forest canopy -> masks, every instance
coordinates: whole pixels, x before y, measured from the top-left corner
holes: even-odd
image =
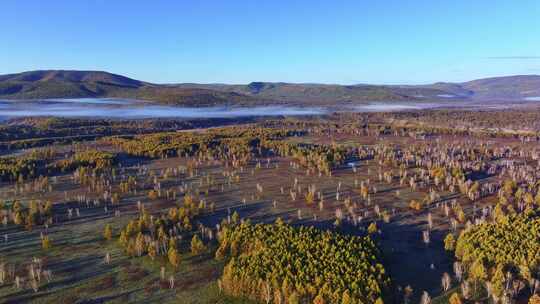
[[[272,298],[282,297],[288,303],[291,297],[312,302],[315,298],[323,299],[329,303],[340,303],[344,297],[351,303],[373,303],[379,299],[383,291],[390,283],[380,259],[380,253],[369,236],[361,237],[343,235],[306,226],[295,228],[278,220],[275,225],[261,224],[253,225],[245,223],[230,229],[224,229],[216,256],[227,255],[231,257],[225,268],[221,283],[223,289],[228,293],[235,296],[245,296],[262,301]]]

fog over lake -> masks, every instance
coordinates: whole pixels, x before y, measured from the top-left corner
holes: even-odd
[[[213,107],[187,107],[160,105],[141,101],[117,99],[54,99],[56,100],[33,101],[0,101],[0,117],[18,117],[41,116],[74,117],[129,118],[222,118],[256,116],[287,116],[310,115],[318,115],[327,113],[327,109],[316,107],[274,106],[236,107],[217,106]]]
[[[335,112],[375,112],[416,110],[442,108],[504,108],[518,104],[483,104],[467,102],[439,102],[435,103],[421,102],[375,102],[363,104],[325,107],[299,106],[292,105],[242,106],[189,107],[161,105],[144,101],[121,99],[87,98],[85,99],[53,99],[37,101],[12,101],[0,100],[0,117],[5,119],[15,117],[45,116],[68,117],[90,117],[123,119],[146,118],[228,118],[254,116],[285,116],[320,115]]]

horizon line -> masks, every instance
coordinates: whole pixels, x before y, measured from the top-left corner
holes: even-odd
[[[212,82],[154,82],[142,80],[138,77],[131,76],[114,72],[110,72],[106,70],[96,69],[36,69],[34,70],[27,70],[20,72],[15,72],[1,73],[0,76],[13,75],[36,72],[84,72],[105,73],[115,75],[150,84],[161,85],[227,85],[231,86],[238,85],[248,85],[254,83],[290,84],[303,85],[354,86],[368,85],[379,86],[414,86],[431,85],[443,83],[452,84],[460,84],[478,80],[498,78],[513,77],[540,76],[540,74],[512,74],[481,77],[458,82],[446,81],[418,82],[379,82],[381,83],[365,81],[352,82],[348,84],[344,83],[328,82],[297,82],[275,81],[259,81],[257,80],[245,83]]]

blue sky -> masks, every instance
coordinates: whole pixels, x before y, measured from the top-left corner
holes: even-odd
[[[540,74],[540,0],[485,1],[481,0],[427,1],[379,0],[324,1],[308,0],[271,1],[255,0],[192,0],[46,0],[3,0],[0,6],[0,74],[39,69],[76,69],[103,70],[157,83],[186,82],[247,83],[253,81],[317,82],[328,83],[426,83],[438,81],[463,81],[482,77],[517,74]]]

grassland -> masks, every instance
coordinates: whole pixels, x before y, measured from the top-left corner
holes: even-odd
[[[463,292],[463,285],[473,278],[456,274],[455,263],[461,260],[444,246],[448,233],[459,239],[460,232],[496,219],[495,210],[499,204],[499,217],[524,212],[528,194],[537,195],[538,130],[531,129],[519,134],[520,122],[508,119],[505,127],[511,131],[492,131],[489,125],[501,117],[533,117],[519,112],[466,114],[459,124],[469,128],[452,128],[443,124],[436,125],[418,113],[338,115],[315,119],[302,118],[179,132],[156,128],[140,135],[128,127],[132,122],[103,122],[87,123],[65,120],[48,123],[49,131],[40,131],[36,123],[3,126],[3,158],[24,159],[37,155],[48,155],[45,160],[31,165],[33,175],[17,170],[17,162],[5,161],[9,169],[0,185],[1,216],[0,233],[0,302],[13,303],[258,303],[254,298],[232,297],[219,283],[230,257],[215,259],[226,228],[240,221],[272,225],[278,219],[294,227],[309,226],[332,233],[371,238],[381,252],[380,260],[391,283],[383,292],[384,303],[418,302],[428,296],[436,303],[446,303],[454,293],[465,302],[488,301],[487,284],[492,278],[492,267],[486,263],[486,276],[475,292]],[[168,254],[158,253],[153,258],[145,248],[140,255],[119,242],[120,232],[141,219],[150,223],[170,223],[165,233],[169,249],[175,246],[180,262],[174,267]],[[24,140],[64,134],[71,124],[78,124],[84,132],[94,132],[93,139],[78,138],[68,143],[48,141],[31,149],[15,146],[19,128],[31,128]],[[83,156],[112,155],[115,161],[100,162],[74,161]],[[514,300],[524,300],[536,291],[523,287],[510,297]],[[149,245],[157,239],[152,225],[141,224]],[[194,234],[201,239],[205,248],[195,253],[191,244]],[[189,210],[189,229],[174,213]],[[448,118],[449,112],[439,111],[430,114]],[[103,234],[108,224],[112,231],[110,240]],[[446,274],[451,279],[448,287],[441,283]],[[67,162],[66,170],[49,170]],[[512,282],[525,282],[517,272]],[[506,189],[505,201],[501,202],[500,189]],[[507,180],[515,180],[515,186],[504,187]],[[109,127],[104,132],[95,129],[104,124]]]

